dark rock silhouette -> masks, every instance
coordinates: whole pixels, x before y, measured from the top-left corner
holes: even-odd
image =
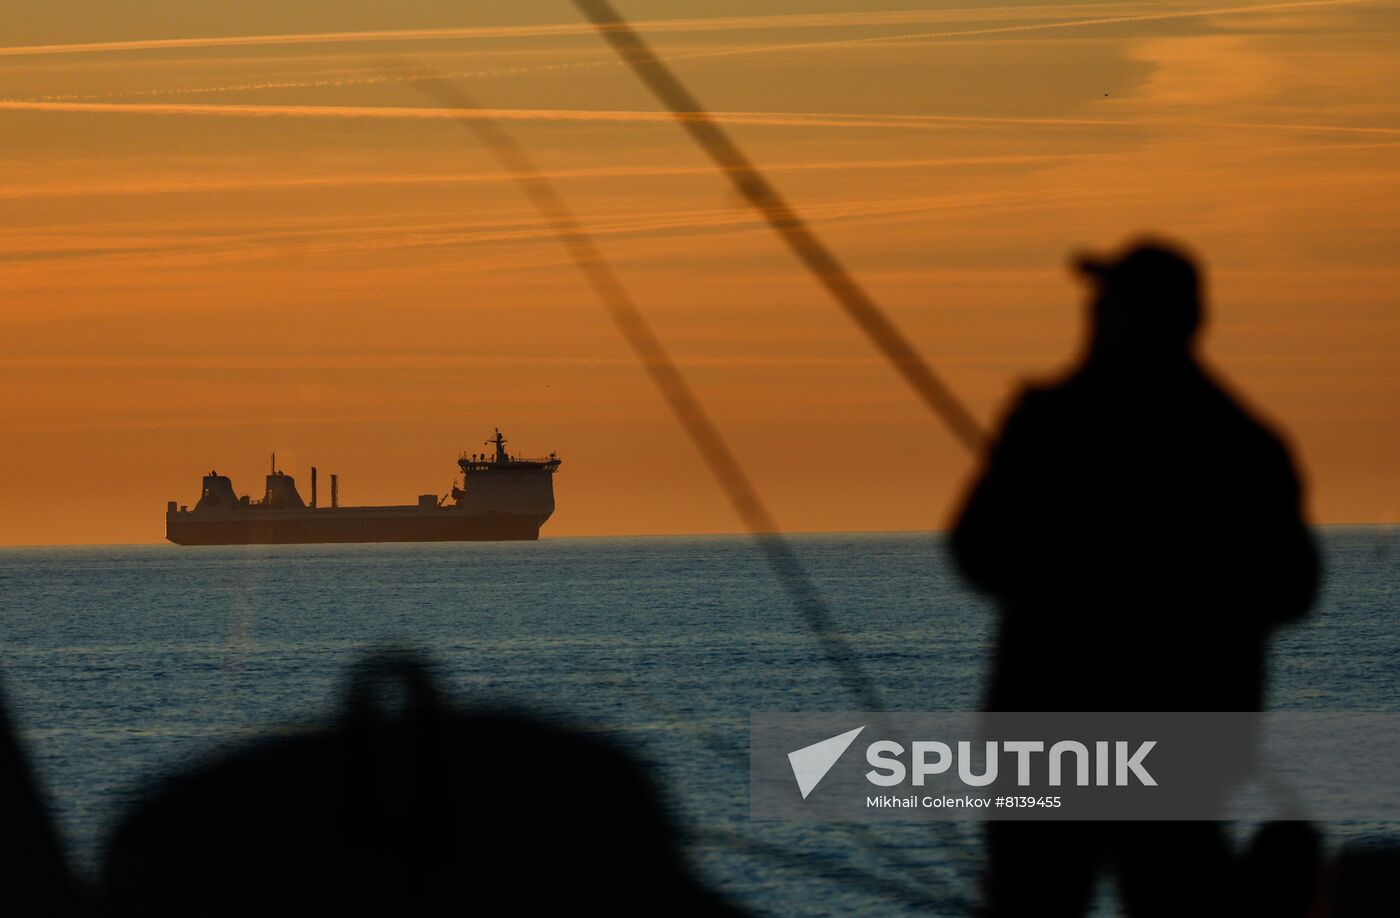
[[[1082,361],[1057,382],[1025,388],[1010,410],[957,519],[950,547],[965,578],[996,600],[1001,618],[985,707],[1002,711],[1256,711],[1263,706],[1265,642],[1272,629],[1306,613],[1318,584],[1318,560],[1300,509],[1301,484],[1284,441],[1247,411],[1195,356],[1203,314],[1200,278],[1191,257],[1165,241],[1142,240],[1112,259],[1081,258],[1075,266],[1093,281],[1089,339]],[[989,831],[989,900],[993,914],[1080,914],[1099,867],[1116,867],[1127,911],[1135,915],[1201,914],[1227,898],[1238,876],[1218,823],[1131,825],[993,823]]]
[[[125,819],[111,842],[104,871],[110,911],[120,915],[258,914],[267,910],[289,914],[610,914],[730,915],[735,912],[688,875],[681,857],[677,835],[643,766],[609,740],[511,711],[463,712],[440,702],[423,668],[412,661],[390,660],[362,671],[345,718],[330,727],[263,741],[165,782]]]

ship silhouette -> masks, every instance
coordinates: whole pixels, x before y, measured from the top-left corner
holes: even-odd
[[[183,545],[535,540],[554,510],[553,476],[562,462],[553,452],[547,458],[522,458],[506,453],[504,435],[497,429],[486,445],[494,447],[494,453],[462,454],[457,463],[462,473],[462,487],[453,486],[448,495],[423,494],[411,505],[341,507],[337,475],[331,475],[331,506],[317,506],[317,468],[311,468],[311,501],[304,502],[292,477],[277,469],[274,453],[262,500],[237,495],[229,477],[213,471],[203,477],[201,497],[193,509],[169,501],[166,516],[166,540]]]

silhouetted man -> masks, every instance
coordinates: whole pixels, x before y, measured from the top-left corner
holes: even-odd
[[[1008,415],[952,533],[951,548],[963,575],[1000,604],[1000,630],[986,707],[1003,711],[1254,711],[1263,705],[1265,639],[1273,627],[1301,616],[1312,601],[1318,574],[1316,555],[1300,512],[1300,483],[1284,443],[1236,402],[1195,358],[1203,311],[1201,283],[1191,259],[1171,245],[1147,240],[1110,259],[1081,258],[1076,266],[1093,284],[1090,337],[1083,360],[1060,381],[1026,388]],[[1098,865],[1115,864],[1130,914],[1201,914],[1227,884],[1229,861],[1219,824],[991,823],[989,902],[995,914],[1078,914],[1085,909]]]

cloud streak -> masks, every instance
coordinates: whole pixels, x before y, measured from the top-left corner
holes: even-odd
[[[1290,0],[1290,2],[1156,12],[1137,13],[970,29],[849,38],[815,42],[804,42],[675,55],[662,58],[669,60],[802,50],[862,45],[886,44],[1010,34],[1111,25],[1205,18],[1223,15],[1239,15],[1355,5],[1374,2],[1374,0]]]
[[[1009,18],[1053,17],[1049,21],[953,30],[928,31],[737,47],[657,55],[663,61],[694,60],[883,44],[903,44],[1110,25],[1314,9],[1370,3],[1374,0],[1287,0],[1283,2],[1186,10],[1153,11],[1154,7],[1140,7],[1141,12],[1123,13],[1120,5],[1089,4],[863,13],[804,14],[681,20],[656,20],[637,24],[638,31],[648,34],[759,29],[870,26],[918,22],[981,21]],[[19,46],[0,48],[0,57],[28,55],[258,45],[281,45],[574,35],[590,33],[589,26],[581,23],[533,26],[457,28],[368,32],[319,33],[211,38],[167,39],[73,45]],[[50,96],[45,98],[108,98],[163,94],[203,94],[290,89],[336,88],[397,82],[406,78],[401,74],[379,74],[368,76],[332,79],[271,81],[203,87],[177,87],[88,96]],[[615,57],[593,60],[444,73],[449,78],[479,78],[620,65]],[[1115,9],[1114,15],[1072,17],[1087,10]]]
[[[74,184],[0,187],[0,200],[141,195],[193,194],[250,191],[377,186],[424,186],[470,184],[503,184],[511,181],[510,177],[498,172],[448,174],[386,175],[375,173],[244,180],[169,180],[107,184]],[[1096,153],[1049,153],[879,160],[875,159],[777,163],[764,166],[770,172],[881,171],[988,166],[1017,166],[1042,164],[1100,155]],[[553,180],[702,176],[715,173],[713,166],[620,166],[549,170],[544,173]]]
[[[592,35],[597,31],[591,24],[581,22],[504,26],[481,26],[394,30],[381,30],[148,39],[0,47],[0,57],[34,56],[235,47],[519,38]],[[634,25],[646,33],[681,33],[899,25],[917,23],[1006,19],[1057,18],[1116,8],[1114,4],[1048,4],[1014,7],[800,14],[648,20]]]
[[[531,121],[671,124],[677,117],[668,112],[637,110],[531,109],[477,109],[468,111],[437,107],[257,104],[245,103],[121,103],[86,101],[0,100],[0,111],[206,116],[424,120],[459,120],[463,118],[514,122]],[[827,113],[775,112],[720,112],[709,115],[727,124],[789,127],[922,127],[960,124],[1121,125],[1130,123],[1106,119],[1028,118],[994,118],[934,115],[880,115]]]
[[[128,103],[27,100],[0,100],[0,111],[262,118],[310,118],[411,120],[455,120],[475,118],[512,122],[667,124],[684,117],[665,112],[637,110],[533,109],[480,109],[464,111],[450,108],[381,106],[182,103]],[[708,115],[720,124],[744,126],[912,129],[917,130],[1008,126],[1142,128],[1195,128],[1321,132],[1385,136],[1400,135],[1400,127],[1340,125],[1251,121],[1218,121],[1183,119],[1109,119],[1097,118],[960,116],[933,114],[886,115],[872,114],[780,112],[715,112]]]
[[[46,247],[28,231],[17,230],[12,234],[24,247],[5,251],[6,234],[0,234],[0,262],[20,263],[60,258],[157,259],[168,268],[177,258],[207,264],[214,260],[241,260],[273,254],[323,255],[465,247],[488,244],[528,243],[552,237],[552,230],[529,219],[463,222],[459,221],[406,224],[389,223],[299,228],[283,227],[237,233],[222,232],[205,237],[185,231],[153,237],[139,248],[73,237],[70,231],[54,236],[54,244]],[[888,198],[844,199],[804,205],[805,216],[816,222],[877,223],[924,219],[934,214],[952,211],[975,211],[984,216],[997,212],[1020,213],[1086,198],[1081,190],[1053,188],[1006,189]],[[684,207],[625,214],[621,217],[588,220],[589,233],[599,237],[656,239],[662,236],[755,231],[762,229],[762,219],[745,209]]]
[[[584,35],[595,31],[584,22],[540,25],[312,33],[158,39],[0,47],[0,57],[13,57],[233,47],[368,43]],[[1113,25],[1337,7],[1370,3],[1375,0],[1288,0],[1272,3],[1103,15],[967,29],[929,31],[753,46],[669,55],[666,60],[694,59],[879,44],[901,43]],[[753,30],[758,29],[871,26],[919,22],[980,21],[999,18],[1064,15],[1070,11],[1084,11],[1086,5],[1042,6],[839,14],[805,14],[673,20],[653,20],[635,24],[638,31],[649,34]],[[503,73],[603,65],[604,61],[505,69]],[[1105,9],[1105,5],[1088,5],[1092,9]]]

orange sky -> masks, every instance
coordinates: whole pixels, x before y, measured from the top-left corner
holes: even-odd
[[[451,487],[455,457],[501,426],[521,453],[563,456],[550,535],[733,531],[739,524],[620,338],[534,212],[470,136],[384,72],[387,57],[424,63],[455,75],[558,178],[789,530],[928,529],[944,523],[971,462],[867,344],[565,2],[208,2],[9,3],[0,62],[0,432],[0,543],[158,542],[167,499],[193,504],[202,471],[216,467],[257,496],[270,450],[289,474],[338,472],[347,503],[402,502]],[[670,1],[621,4],[959,392],[989,422],[1019,379],[1062,366],[1077,346],[1082,292],[1062,268],[1067,253],[1149,228],[1182,237],[1209,259],[1214,309],[1207,354],[1259,409],[1290,431],[1310,479],[1314,517],[1327,523],[1400,517],[1400,372],[1394,354],[1400,339],[1400,11],[1391,3],[856,3]]]

